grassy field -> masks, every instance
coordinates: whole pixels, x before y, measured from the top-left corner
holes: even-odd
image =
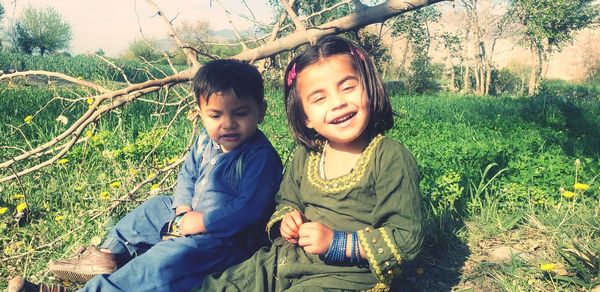
[[[568,98],[559,94],[542,94],[534,98],[484,97],[438,94],[415,96],[392,94],[397,117],[395,126],[387,135],[409,146],[419,162],[422,179],[421,187],[427,212],[425,249],[419,258],[406,266],[400,290],[448,291],[529,290],[561,290],[584,291],[600,284],[600,162],[600,98]],[[98,244],[110,227],[129,210],[151,195],[162,192],[169,193],[175,181],[176,172],[164,173],[158,171],[178,158],[185,149],[194,125],[185,117],[186,109],[177,117],[179,107],[167,104],[180,100],[175,93],[162,93],[144,97],[164,103],[138,101],[108,114],[85,133],[86,139],[55,164],[30,175],[0,185],[0,277],[4,279],[17,275],[25,275],[34,281],[53,281],[46,267],[48,260],[68,256],[80,245]],[[0,83],[0,162],[47,141],[65,129],[88,107],[87,92],[71,87],[44,88]],[[273,90],[268,92],[269,108],[266,122],[260,127],[271,139],[284,160],[294,146],[287,129],[280,92]],[[45,156],[17,165],[17,169],[41,162]],[[152,179],[129,197],[128,192],[145,179]],[[2,177],[12,174],[13,168],[0,171]]]

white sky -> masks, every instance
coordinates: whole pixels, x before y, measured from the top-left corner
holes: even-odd
[[[168,38],[166,26],[158,16],[152,17],[154,12],[146,1],[140,0],[0,0],[5,10],[4,26],[13,18],[18,18],[22,9],[29,6],[41,8],[51,6],[61,13],[64,18],[72,27],[73,35],[70,52],[77,54],[95,51],[101,47],[109,56],[115,56],[125,51],[128,45],[133,39],[141,37],[140,27],[146,37],[159,39]],[[210,28],[216,30],[232,28],[227,16],[219,4],[215,0],[210,7],[210,0],[154,0],[169,20],[176,16],[175,25],[185,20],[194,21],[199,19],[208,21]],[[238,29],[242,30],[250,27],[251,23],[240,18],[241,13],[251,19],[251,14],[240,0],[222,0],[223,5],[231,14],[231,18]],[[266,0],[245,0],[258,20],[267,23],[273,16]]]

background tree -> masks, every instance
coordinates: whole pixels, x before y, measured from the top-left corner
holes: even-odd
[[[392,24],[392,36],[404,39],[403,51],[400,63],[400,68],[401,72],[406,72],[404,78],[405,87],[409,90],[419,92],[436,88],[431,60],[429,53],[430,48],[433,38],[430,28],[430,24],[439,20],[441,14],[433,7],[425,7],[425,8],[397,16]],[[407,69],[407,63],[410,55],[410,65]]]
[[[149,62],[156,62],[163,59],[162,51],[158,49],[159,45],[158,40],[152,39],[137,39],[132,41],[129,45],[127,50],[123,57],[124,58],[130,60],[136,59]]]
[[[473,75],[475,82],[474,92],[479,95],[488,95],[490,87],[494,65],[493,57],[496,46],[498,40],[510,34],[515,30],[511,28],[509,20],[507,2],[502,0],[461,0],[459,6],[459,14],[464,20],[465,33],[464,35],[465,56],[466,60],[472,62],[465,62],[465,68],[463,78],[463,88],[467,93],[470,87],[471,77],[469,67],[473,66]]]
[[[456,83],[456,66],[461,63],[462,63],[463,59],[460,53],[462,51],[463,47],[460,36],[457,34],[446,32],[440,36],[442,43],[443,47],[446,52],[445,56],[443,58],[446,68],[446,74],[448,78],[448,87],[449,91],[454,93],[458,91],[458,87]]]
[[[598,21],[599,7],[596,1],[590,0],[513,0],[511,4],[511,13],[521,25],[521,31],[522,39],[520,43],[529,48],[531,52],[532,68],[529,80],[529,95],[533,95],[536,91],[542,74],[542,67],[544,62],[547,61],[549,55],[562,49],[565,44],[572,41],[576,32],[583,28],[593,25]]]
[[[15,48],[25,53],[30,54],[37,50],[41,56],[47,53],[51,53],[63,49],[67,49],[70,44],[72,36],[71,26],[64,20],[59,12],[51,7],[41,9],[37,9],[32,7],[28,7],[23,10],[21,15],[14,25],[14,34],[13,44]]]
[[[0,2],[0,50],[1,50],[3,46],[2,45],[2,22],[4,15],[4,8]]]

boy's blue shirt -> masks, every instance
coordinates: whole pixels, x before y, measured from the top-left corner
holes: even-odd
[[[204,222],[206,230],[205,236],[226,239],[250,227],[264,222],[270,215],[274,207],[274,197],[279,187],[282,176],[282,166],[281,161],[275,150],[263,133],[259,130],[243,144],[227,153],[223,153],[221,147],[209,138],[204,130],[196,139],[185,160],[178,177],[172,207],[189,206],[194,210],[204,214]],[[235,170],[241,166],[241,170]]]

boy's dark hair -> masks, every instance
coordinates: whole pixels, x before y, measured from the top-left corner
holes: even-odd
[[[200,105],[201,97],[204,97],[204,102],[208,103],[210,97],[216,93],[221,93],[233,90],[237,98],[242,99],[248,98],[256,101],[258,105],[264,104],[264,87],[262,75],[254,66],[242,61],[230,59],[220,59],[207,62],[201,67],[196,74],[193,81],[193,86],[194,92],[198,105]]]
[[[319,140],[323,140],[314,129],[306,127],[305,121],[306,117],[296,85],[297,83],[296,76],[307,67],[333,55],[346,54],[351,57],[352,64],[357,73],[369,99],[370,118],[366,129],[369,139],[388,130],[393,127],[393,111],[389,100],[386,95],[383,82],[372,61],[361,47],[349,40],[336,36],[330,36],[322,39],[316,44],[312,46],[291,61],[286,69],[284,81],[285,94],[284,96],[288,121],[296,141],[302,145],[312,150],[318,150]]]

